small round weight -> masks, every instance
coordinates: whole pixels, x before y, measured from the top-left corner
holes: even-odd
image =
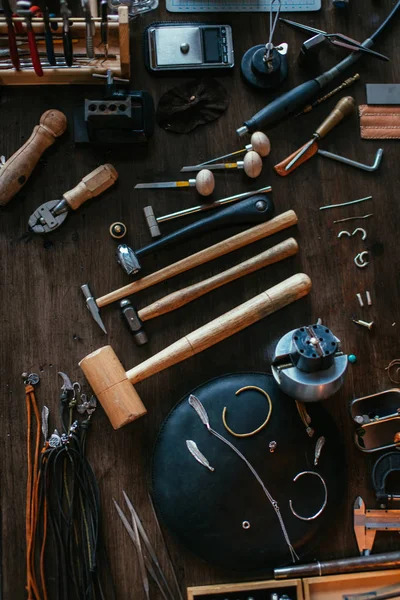
[[[247,175],[251,178],[255,178],[259,176],[262,170],[262,161],[260,156],[257,152],[253,151],[249,151],[245,156],[243,160],[244,164],[244,170]]]
[[[203,169],[196,175],[196,189],[200,195],[204,196],[208,196],[213,193],[215,186],[215,181],[213,173],[207,169]]]
[[[127,229],[125,225],[121,222],[116,222],[110,225],[109,232],[112,237],[116,239],[121,239],[126,235]]]
[[[257,131],[252,134],[251,139],[251,143],[254,151],[258,153],[261,157],[265,157],[269,155],[271,148],[270,140],[263,132]]]

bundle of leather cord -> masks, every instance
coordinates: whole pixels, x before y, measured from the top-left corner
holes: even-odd
[[[114,588],[100,535],[100,498],[96,478],[86,457],[86,440],[92,414],[96,407],[96,400],[93,395],[89,401],[77,382],[73,384],[65,374],[59,373],[64,379],[60,399],[61,435],[57,429],[48,437],[48,424],[49,410],[45,405],[40,416],[33,385],[40,381],[36,374],[27,375],[25,381],[27,416],[27,458],[28,466],[26,512],[27,577],[28,600],[90,600],[115,598]],[[82,421],[73,420],[75,407],[79,415],[85,415]],[[44,434],[44,446],[40,449],[40,428]],[[32,411],[35,417],[35,425],[32,427]]]

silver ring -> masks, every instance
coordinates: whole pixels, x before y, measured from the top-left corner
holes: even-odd
[[[304,471],[299,473],[294,477],[293,482],[296,482],[301,476],[306,475],[312,475],[317,476],[320,480],[323,486],[324,490],[324,500],[322,505],[320,509],[313,515],[309,517],[303,517],[296,513],[294,509],[293,510],[292,500],[289,500],[289,506],[291,511],[295,517],[301,520],[306,521],[310,521],[315,519],[319,517],[322,513],[327,505],[328,493],[326,484],[324,480],[320,474],[314,471]]]
[[[247,530],[250,529],[250,525],[251,526],[249,521],[243,521],[242,524],[243,529]]]

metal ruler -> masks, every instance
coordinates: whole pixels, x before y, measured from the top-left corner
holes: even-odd
[[[168,11],[173,12],[266,12],[270,10],[271,0],[166,0],[166,7]],[[316,11],[321,9],[321,0],[282,0],[281,12],[295,12]]]

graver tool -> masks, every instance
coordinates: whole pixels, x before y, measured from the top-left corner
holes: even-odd
[[[117,429],[147,413],[146,409],[133,385],[212,346],[236,333],[257,322],[261,319],[307,295],[311,289],[311,280],[307,275],[300,273],[263,292],[185,336],[152,357],[126,372],[111,346],[104,346],[85,357],[79,363],[94,393],[102,405],[113,427]]]
[[[143,326],[143,322],[173,311],[191,302],[207,293],[241,277],[294,255],[298,250],[298,245],[294,238],[290,238],[257,255],[207,279],[178,290],[156,301],[150,305],[137,311],[129,300],[125,299],[120,302],[121,309],[137,345],[147,344],[148,339]]]
[[[164,248],[190,238],[199,234],[217,229],[221,227],[254,223],[258,223],[270,219],[274,211],[274,205],[271,197],[266,194],[260,195],[257,194],[238,203],[225,207],[218,211],[212,211],[212,215],[199,220],[191,224],[181,228],[137,250],[135,250],[124,244],[117,247],[117,261],[128,275],[135,274],[141,269],[140,258],[155,253]]]
[[[87,308],[96,322],[106,334],[106,330],[100,315],[100,309],[119,300],[167,280],[175,276],[255,242],[297,224],[297,216],[294,211],[290,210],[274,218],[228,238],[166,267],[103,296],[95,299],[88,285],[84,284],[81,288],[86,300]]]
[[[161,235],[159,224],[168,221],[211,209],[220,207],[235,201],[244,199],[259,194],[271,192],[272,190],[271,185],[257,190],[246,192],[203,204],[192,207],[158,217],[154,213],[152,206],[146,206],[143,210],[150,233],[152,237],[157,237]]]
[[[51,232],[58,228],[65,220],[71,210],[77,210],[83,203],[92,198],[97,196],[113,185],[118,177],[116,169],[110,164],[106,164],[99,167],[83,178],[81,182],[73,189],[64,193],[62,199],[49,201],[41,205],[30,217],[28,223],[30,231],[42,234]]]
[[[347,116],[354,111],[355,103],[354,98],[348,96],[343,98],[338,102],[333,110],[313,134],[313,137],[307,142],[290,162],[286,165],[285,170],[287,171],[291,169],[296,163],[307,151],[313,144],[323,138],[338,124]]]
[[[60,111],[52,109],[47,111],[41,116],[40,123],[33,130],[32,134],[22,147],[7,160],[0,170],[0,206],[6,205],[17,193],[25,184],[42,155],[44,151],[54,143],[56,138],[62,135],[66,131],[67,121],[65,115]]]
[[[361,497],[357,497],[354,503],[354,530],[360,555],[368,555],[372,549],[377,531],[400,531],[400,510],[396,509],[389,510],[385,509],[377,510],[366,509],[365,504]]]

